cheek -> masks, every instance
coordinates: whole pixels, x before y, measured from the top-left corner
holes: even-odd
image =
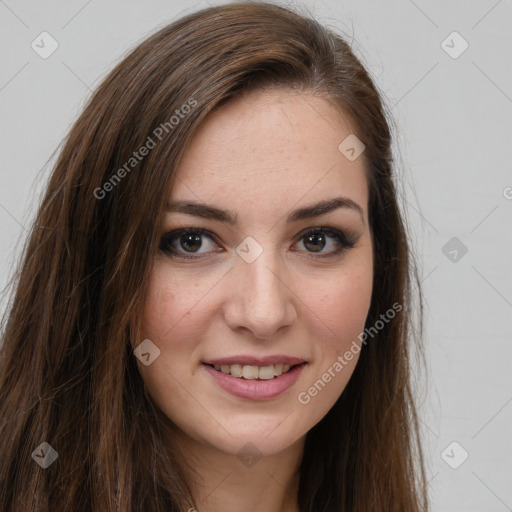
[[[159,356],[148,366],[137,360],[138,367],[146,388],[153,401],[172,422],[179,425],[183,404],[187,404],[190,399],[183,386],[191,371],[191,354],[198,342],[198,334],[200,330],[197,325],[198,304],[202,295],[200,286],[195,282],[181,283],[176,277],[176,272],[171,272],[164,261],[157,261],[154,267],[145,303],[141,321],[141,340],[150,339],[159,349]]]
[[[188,369],[189,356],[194,346],[197,342],[195,332],[199,332],[197,325],[197,315],[198,303],[201,297],[201,291],[197,283],[192,282],[185,286],[171,278],[165,263],[157,262],[154,269],[144,307],[141,324],[141,341],[148,338],[159,348],[160,354],[150,366],[138,364],[142,375],[149,389],[154,391],[153,397],[163,396],[163,391],[172,387],[179,386],[178,382],[181,374],[185,374]]]
[[[172,344],[172,340],[180,338],[180,333],[190,324],[192,316],[197,321],[201,298],[204,294],[203,287],[199,286],[199,282],[192,280],[183,283],[175,279],[171,279],[170,275],[176,275],[176,272],[169,271],[164,262],[157,262],[154,269],[145,303],[142,319],[142,330],[144,336],[156,342],[159,346],[166,347]],[[179,343],[175,348],[179,350],[183,344]],[[180,339],[187,340],[188,336]]]
[[[347,262],[343,268],[318,282],[315,287],[309,286],[308,300],[306,304],[313,314],[308,315],[311,319],[316,318],[315,325],[315,332],[325,338],[324,351],[328,353],[338,350],[346,350],[344,346],[349,345],[363,330],[371,302],[373,282],[373,261],[371,251],[369,250],[361,251]],[[311,284],[309,278],[304,279],[304,288]]]
[[[348,333],[354,334],[357,331],[362,331],[364,326],[370,305],[372,290],[372,275],[359,274],[354,276],[344,276],[339,283],[332,283],[329,291],[322,300],[322,307],[324,314],[329,319],[329,325],[334,333],[338,334],[343,341]]]
[[[334,404],[347,385],[358,361],[361,347],[361,334],[364,328],[371,302],[373,279],[371,255],[366,255],[353,265],[347,265],[346,272],[341,272],[327,282],[318,283],[317,293],[310,293],[307,305],[310,310],[310,336],[314,341],[314,361],[305,383],[298,396],[298,401],[305,406],[312,426],[322,418]]]

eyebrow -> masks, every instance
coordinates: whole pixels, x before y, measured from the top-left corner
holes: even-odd
[[[292,211],[287,218],[287,223],[295,222],[324,215],[336,209],[342,208],[351,210],[357,212],[364,224],[364,213],[360,205],[348,198],[338,197],[329,199]],[[227,210],[223,210],[213,206],[195,202],[177,201],[167,202],[166,208],[167,212],[176,212],[228,223],[234,226],[237,222],[237,213]]]

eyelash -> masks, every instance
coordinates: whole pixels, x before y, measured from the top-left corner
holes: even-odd
[[[295,243],[299,242],[308,236],[317,235],[327,235],[335,240],[338,245],[338,248],[326,254],[320,254],[308,251],[312,255],[314,259],[328,258],[340,255],[349,249],[353,248],[358,237],[352,233],[347,233],[331,227],[325,226],[312,228],[302,232]],[[209,253],[199,253],[200,256],[187,255],[178,251],[171,246],[172,242],[187,234],[193,234],[206,236],[215,242],[216,236],[208,230],[201,228],[182,228],[164,234],[161,239],[159,249],[166,254],[174,258],[181,259],[203,259]]]

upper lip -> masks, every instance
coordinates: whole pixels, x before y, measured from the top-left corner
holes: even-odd
[[[202,362],[211,365],[233,365],[235,364],[257,366],[267,366],[277,364],[288,364],[291,366],[300,364],[306,362],[305,360],[299,357],[294,357],[283,355],[253,356],[247,355],[237,355],[233,356],[206,360]]]

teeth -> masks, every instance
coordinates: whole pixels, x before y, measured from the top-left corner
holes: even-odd
[[[241,377],[242,375],[242,366],[237,364],[233,365],[231,365],[229,366],[231,375],[237,377]]]
[[[258,368],[259,367],[255,366],[244,365],[242,368],[242,377],[246,379],[257,379],[259,375]]]
[[[259,368],[258,373],[258,378],[264,380],[269,380],[274,378],[274,368],[273,364],[268,366],[264,366]]]
[[[234,364],[232,365],[213,365],[215,370],[217,370],[235,377],[242,378],[249,380],[253,380],[257,379],[264,380],[269,380],[279,376],[289,371],[292,365],[288,364],[277,364],[258,367],[258,366]]]

